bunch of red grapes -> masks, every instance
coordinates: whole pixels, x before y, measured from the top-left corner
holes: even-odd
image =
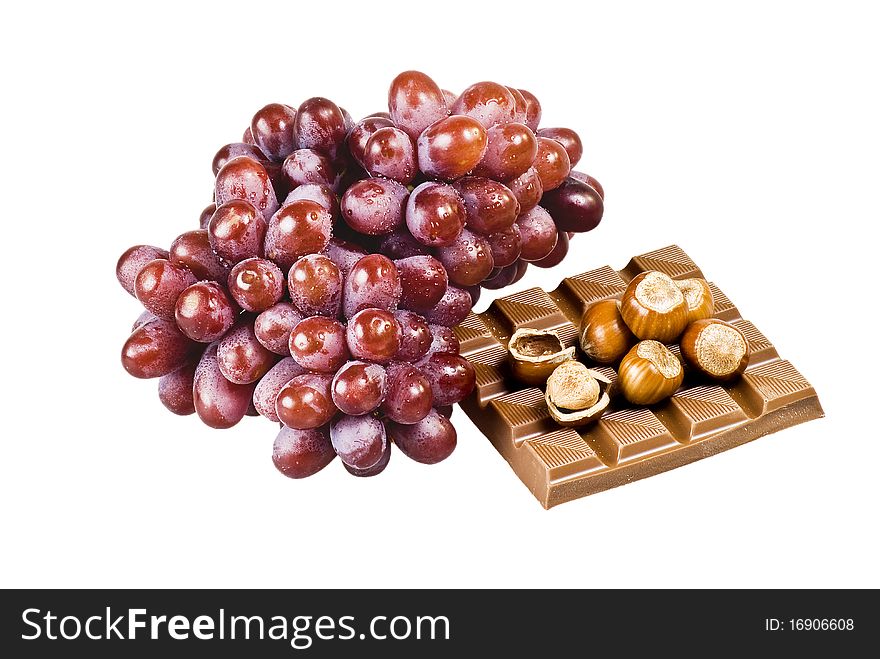
[[[446,459],[456,446],[456,432],[449,419],[453,405],[472,391],[476,377],[451,328],[464,320],[483,287],[497,289],[521,279],[529,263],[545,268],[557,264],[567,254],[570,235],[595,228],[603,214],[603,190],[594,178],[571,170],[583,154],[579,136],[569,128],[538,128],[542,108],[533,94],[488,81],[474,84],[457,97],[420,72],[408,71],[396,77],[389,90],[388,109],[354,123],[346,111],[325,98],[309,98],[297,108],[275,102],[257,111],[241,142],[224,145],[213,158],[214,200],[201,214],[200,228],[179,235],[167,250],[142,244],[128,249],[117,262],[117,278],[146,307],[121,351],[123,366],[136,378],[159,378],[159,398],[170,411],[182,415],[195,413],[211,428],[229,428],[251,413],[282,424],[272,452],[275,465],[285,475],[298,479],[318,472],[338,455],[347,470],[358,477],[379,474],[389,462],[392,441],[408,457],[428,465]]]

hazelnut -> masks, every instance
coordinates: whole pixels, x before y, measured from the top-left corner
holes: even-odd
[[[622,360],[619,369],[618,386],[627,400],[635,405],[652,405],[670,397],[681,385],[684,373],[681,362],[664,344],[654,340],[644,340],[635,345]]]
[[[708,284],[705,279],[697,278],[693,278],[683,280],[675,281],[676,286],[682,291],[688,308],[687,321],[689,323],[699,320],[711,317],[714,313],[714,299]]]
[[[687,325],[688,307],[683,293],[668,275],[655,271],[647,271],[636,276],[629,284],[621,299],[620,312],[623,319],[635,336],[642,340],[654,340],[664,342],[673,342],[678,338]]]
[[[582,426],[598,419],[611,403],[606,389],[611,382],[600,373],[589,369],[579,362],[570,359],[558,366],[548,378],[545,399],[551,417],[560,425],[567,427]]]
[[[617,300],[604,300],[592,304],[583,315],[580,327],[580,346],[583,352],[591,359],[600,364],[610,364],[619,360],[636,341],[635,337],[620,315],[618,304]]]
[[[534,386],[544,385],[550,375],[561,363],[574,358],[575,350],[574,346],[565,348],[558,334],[551,330],[537,330],[529,328],[523,328],[516,331],[509,340],[508,347],[513,375],[523,383]]]
[[[683,334],[680,345],[682,355],[686,362],[696,371],[715,380],[724,381],[732,379],[743,373],[748,363],[749,357],[748,343],[741,331],[737,328],[719,319],[710,318],[696,321],[690,324]]]

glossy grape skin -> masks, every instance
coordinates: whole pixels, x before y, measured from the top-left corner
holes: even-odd
[[[294,123],[294,133],[296,148],[301,149],[312,149],[329,157],[331,161],[335,161],[344,145],[347,132],[345,116],[336,104],[326,98],[314,97],[305,101],[299,106]]]
[[[461,115],[452,115],[427,127],[417,139],[417,156],[420,170],[427,175],[448,181],[452,181],[468,174],[478,165],[487,148],[487,131],[476,119]]]
[[[123,346],[121,353],[122,365],[129,374],[137,378],[145,379],[161,377],[187,365],[200,348],[180,332],[174,322],[158,318],[145,323],[133,331]]]
[[[407,200],[409,196],[407,188],[396,181],[385,179],[365,179],[352,184],[343,195],[340,201],[340,209],[343,219],[351,228],[360,233],[370,235],[384,235],[402,225]]]
[[[282,207],[269,220],[265,238],[265,255],[284,270],[288,270],[296,260],[305,255],[324,251],[332,235],[332,215],[317,202],[303,199],[295,201]]]
[[[227,287],[231,296],[244,310],[259,313],[268,309],[277,303],[284,296],[284,276],[281,270],[271,261],[260,258],[250,258],[237,263],[232,269],[227,280]]]
[[[198,282],[185,289],[177,299],[175,310],[175,318],[178,326],[185,335],[198,342],[210,343],[219,339],[232,327],[237,315],[237,309],[224,288],[215,282]]]
[[[534,163],[534,167],[538,173],[544,194],[561,185],[569,174],[571,167],[568,155],[564,147],[556,140],[544,137],[537,137],[538,148]]]
[[[427,360],[432,355],[438,353],[444,353],[459,354],[460,348],[460,343],[452,328],[441,325],[429,324],[429,328],[432,336],[432,341],[428,350],[421,360],[416,365],[420,365],[422,361]]]
[[[563,261],[569,250],[570,239],[565,231],[559,231],[557,243],[552,251],[542,259],[532,262],[536,267],[546,268],[554,267]]]
[[[402,338],[399,324],[392,313],[381,309],[369,308],[358,312],[349,319],[346,337],[349,350],[356,359],[386,364],[395,357],[401,346]]]
[[[386,394],[381,406],[382,414],[396,423],[407,424],[416,423],[425,417],[432,408],[433,396],[430,382],[420,370],[411,364],[402,362],[393,362],[386,368],[387,378]]]
[[[301,258],[294,263],[288,274],[288,288],[291,300],[303,316],[321,315],[334,318],[340,315],[343,290],[343,278],[339,268],[327,255],[311,254]]]
[[[362,258],[369,253],[359,245],[337,238],[333,238],[329,241],[326,251],[327,256],[339,267],[340,271],[344,279],[348,274],[354,265]]]
[[[141,327],[147,323],[158,318],[156,315],[146,310],[144,310],[138,317],[133,324],[131,328],[131,332],[132,332]]]
[[[328,157],[312,149],[296,149],[284,161],[282,169],[288,183],[294,189],[300,185],[314,183],[326,185],[332,188],[337,185],[339,178],[336,169]]]
[[[511,94],[515,101],[515,109],[513,122],[525,124],[527,116],[527,103],[524,96],[518,89],[508,86],[507,89]]]
[[[257,413],[274,422],[280,422],[274,405],[279,393],[290,380],[307,372],[289,356],[282,359],[271,368],[258,382],[253,393],[253,404]]]
[[[289,344],[290,353],[294,360],[304,368],[313,371],[327,373],[335,373],[349,358],[349,353],[346,341],[346,327],[336,320],[322,316],[305,317],[292,329]]]
[[[331,442],[334,450],[344,464],[359,469],[367,469],[377,464],[381,459],[386,449],[388,441],[384,426],[381,421],[370,415],[354,416],[342,415],[330,425]]]
[[[446,270],[450,282],[455,285],[463,287],[474,286],[484,280],[493,269],[494,263],[491,249],[488,240],[484,237],[465,228],[450,246],[438,248],[437,257]]]
[[[318,183],[305,183],[298,186],[290,191],[285,200],[283,206],[295,201],[303,199],[317,202],[329,212],[334,219],[339,218],[339,199],[329,185]]]
[[[345,414],[356,416],[370,413],[379,407],[385,397],[386,387],[386,375],[385,368],[378,364],[361,361],[350,361],[339,369],[333,378],[331,386],[332,398],[335,405]]]
[[[329,423],[338,410],[332,400],[330,387],[333,376],[323,373],[306,373],[295,377],[282,387],[276,399],[276,413],[281,423],[291,428],[302,430],[317,428]]]
[[[604,212],[604,203],[598,192],[592,187],[587,184],[569,176],[560,186],[544,195],[542,203],[550,214],[560,231],[570,231],[578,233],[593,230],[600,222]]]
[[[349,132],[346,141],[349,151],[353,159],[363,167],[364,165],[364,154],[367,143],[372,134],[381,128],[394,127],[394,122],[388,118],[376,116],[368,116],[357,123]]]
[[[543,128],[537,131],[537,136],[552,139],[561,144],[569,156],[570,168],[573,168],[580,160],[583,154],[583,145],[579,135],[574,130],[564,127],[551,127],[549,128]]]
[[[521,123],[514,122],[495,126],[489,129],[487,135],[487,149],[481,161],[475,170],[477,174],[502,181],[508,181],[523,175],[533,164],[537,154],[537,139],[534,133],[528,127]]]
[[[450,284],[441,299],[433,309],[421,312],[429,323],[453,327],[461,323],[470,311],[472,307],[472,299],[469,293],[465,290]]]
[[[526,114],[524,122],[533,132],[538,131],[542,112],[541,104],[535,95],[524,89],[518,89],[526,103]]]
[[[401,346],[396,356],[397,361],[408,362],[414,362],[424,357],[432,343],[432,337],[429,325],[422,316],[412,311],[400,310],[394,313],[395,317],[400,325],[401,333]]]
[[[250,202],[237,199],[219,205],[208,224],[207,235],[210,249],[214,251],[216,255],[230,263],[234,264],[248,258],[263,256],[263,246],[267,225],[265,218]]]
[[[120,284],[130,295],[135,296],[135,281],[140,270],[148,263],[156,259],[169,259],[169,252],[161,248],[147,245],[136,245],[129,248],[119,257],[116,267],[116,275]]]
[[[395,265],[399,274],[402,293],[400,300],[400,305],[407,309],[415,311],[429,310],[435,306],[441,299],[449,283],[447,272],[440,261],[431,256],[412,256],[395,261]]]
[[[257,111],[251,121],[251,134],[257,147],[270,158],[276,161],[281,161],[294,150],[294,143],[293,126],[297,112],[288,106],[277,103],[271,103]]]
[[[518,269],[517,263],[515,262],[502,268],[501,268],[499,272],[482,283],[482,286],[489,290],[496,290],[510,285],[515,279]]]
[[[521,234],[521,253],[520,258],[525,261],[538,261],[549,255],[557,244],[558,232],[553,219],[547,211],[539,205],[528,212],[521,215],[516,222]]]
[[[225,378],[220,370],[217,355],[218,345],[215,343],[208,346],[199,362],[194,375],[193,394],[195,410],[202,422],[215,429],[226,429],[234,426],[245,416],[251,401],[254,385],[233,384]]]
[[[507,186],[515,196],[520,205],[520,214],[525,213],[537,206],[541,199],[543,194],[543,189],[540,178],[536,169],[532,167],[524,174],[506,183]]]
[[[212,164],[212,171],[215,177],[225,164],[234,158],[242,156],[250,158],[259,162],[265,166],[267,163],[267,157],[259,148],[252,144],[242,143],[231,143],[225,145],[218,150],[213,159]]]
[[[415,256],[431,255],[431,249],[416,240],[409,231],[407,227],[403,226],[382,237],[379,246],[379,252],[394,260],[398,260]]]
[[[451,245],[464,228],[467,215],[464,205],[455,188],[444,183],[426,182],[413,189],[407,202],[405,214],[406,224],[410,232],[417,241],[431,247]]]
[[[342,463],[346,471],[352,475],[358,477],[372,477],[378,475],[383,472],[389,463],[392,450],[391,448],[392,442],[386,440],[385,448],[379,461],[371,467],[364,469],[358,469],[349,465]]]
[[[517,267],[517,272],[511,284],[515,283],[522,279],[525,275],[529,265],[529,263],[521,259],[516,263]]]
[[[521,235],[518,224],[514,223],[505,230],[496,232],[488,236],[487,240],[492,254],[494,266],[497,268],[508,266],[516,262],[520,255],[522,246],[521,239]]]
[[[344,281],[343,304],[343,312],[346,318],[351,318],[359,311],[369,308],[376,308],[391,311],[396,310],[402,294],[401,280],[393,262],[382,254],[370,254],[361,258],[351,269]]]
[[[463,356],[446,353],[434,353],[426,360],[419,363],[419,367],[429,381],[432,390],[434,405],[441,406],[454,404],[464,399],[473,391],[475,384],[475,369]]]
[[[588,185],[593,188],[604,202],[605,195],[604,188],[598,180],[591,176],[582,172],[576,171],[573,170],[570,174],[571,177]]]
[[[465,115],[475,118],[487,129],[495,125],[512,122],[516,116],[516,100],[508,89],[503,85],[489,81],[482,81],[474,84],[465,89],[458,97],[450,109],[452,115]]]
[[[520,212],[520,205],[512,191],[503,184],[488,178],[476,176],[468,176],[455,182],[454,187],[462,199],[466,212],[466,225],[468,229],[486,235],[505,230],[513,225]]]
[[[254,317],[241,317],[234,327],[218,342],[217,353],[218,365],[222,374],[231,382],[235,384],[251,384],[262,378],[277,361],[277,356],[265,348],[257,339],[254,332]]]
[[[457,434],[450,420],[433,408],[425,418],[414,424],[398,424],[391,421],[386,421],[386,431],[400,450],[411,459],[417,462],[425,464],[435,464],[449,457],[456,447],[457,441]]]
[[[193,396],[193,388],[194,378],[197,362],[196,361],[158,379],[158,391],[159,399],[166,408],[173,413],[180,416],[187,416],[195,413],[195,406]]]
[[[275,466],[284,476],[296,479],[305,478],[315,474],[328,465],[336,456],[330,441],[328,428],[321,428],[305,430],[298,430],[286,427],[282,427],[274,442],[272,459]]]
[[[249,144],[247,145],[255,146],[254,140],[250,126],[249,126],[243,131],[242,138],[242,143]]]
[[[212,248],[208,231],[203,229],[184,232],[171,243],[169,259],[172,264],[188,269],[199,280],[207,279],[216,281],[225,282],[229,272],[229,266],[221,260]],[[260,222],[264,223],[262,216],[258,216]]]
[[[207,229],[211,218],[216,210],[217,206],[214,202],[206,206],[201,212],[199,219],[199,229]]]
[[[156,259],[143,266],[135,280],[135,295],[148,311],[160,318],[173,319],[175,306],[178,296],[189,286],[197,282],[195,277],[188,269],[172,264],[168,259]]]
[[[397,126],[415,140],[427,127],[444,118],[449,114],[445,95],[436,83],[426,74],[416,71],[405,71],[396,76],[389,87],[388,102],[390,117]]]
[[[266,169],[262,164],[249,157],[239,156],[228,161],[218,172],[215,182],[215,203],[221,205],[234,199],[242,199],[251,203],[259,210],[267,221],[279,207],[275,191]]]
[[[403,131],[397,128],[388,127],[377,130],[369,139],[365,147],[363,158],[364,169],[373,177],[385,177],[406,184],[410,183],[414,178],[418,170],[416,159],[415,147],[409,136]]]

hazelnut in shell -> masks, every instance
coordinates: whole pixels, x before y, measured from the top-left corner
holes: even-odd
[[[592,360],[600,364],[611,364],[619,360],[637,340],[634,336],[620,314],[617,300],[610,299],[594,303],[587,309],[581,320],[579,337],[581,350]]]
[[[696,321],[690,324],[683,334],[680,345],[682,355],[686,362],[696,371],[714,380],[727,381],[736,378],[744,372],[749,360],[749,350],[747,341],[739,329],[719,319],[710,318]]]
[[[710,318],[714,313],[714,299],[709,286],[705,279],[698,278],[687,279],[675,281],[676,286],[682,291],[688,308],[687,319],[688,324],[701,319]]]
[[[682,365],[678,358],[662,343],[652,340],[644,340],[635,345],[621,361],[617,383],[620,390],[629,402],[636,405],[652,405],[672,396],[682,383],[684,373]]]
[[[558,424],[565,427],[580,427],[597,420],[608,407],[611,401],[607,391],[610,381],[601,374],[574,360],[570,360],[559,365],[547,379],[545,398],[550,416]]]
[[[622,297],[620,304],[620,312],[623,319],[635,336],[642,340],[654,340],[666,343],[674,342],[681,334],[687,325],[688,307],[683,293],[672,279],[666,274],[655,271],[645,271],[632,279]]]
[[[508,348],[512,374],[517,379],[526,384],[533,386],[543,386],[552,372],[563,362],[573,359],[575,354],[574,346],[566,348],[557,333],[551,330],[538,330],[530,328],[521,328],[512,335],[508,344]]]

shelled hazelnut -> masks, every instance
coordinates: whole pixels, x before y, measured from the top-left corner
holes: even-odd
[[[559,365],[548,378],[545,395],[545,400],[551,417],[561,426],[572,427],[582,426],[598,419],[611,403],[607,390],[610,381],[601,374],[588,368],[580,362],[569,360]]]

